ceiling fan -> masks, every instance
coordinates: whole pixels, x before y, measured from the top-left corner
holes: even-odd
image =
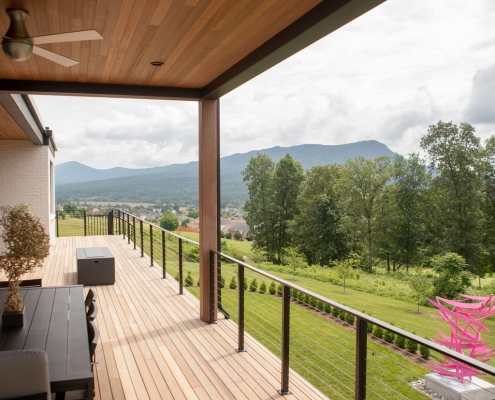
[[[94,40],[100,40],[104,38],[95,30],[91,30],[50,35],[34,37],[30,37],[25,26],[25,22],[29,15],[27,11],[16,9],[7,9],[7,13],[11,21],[9,28],[5,35],[0,35],[3,40],[1,44],[4,54],[9,58],[15,61],[26,61],[33,53],[64,66],[69,67],[78,64],[79,62],[42,48],[37,46],[41,44]]]

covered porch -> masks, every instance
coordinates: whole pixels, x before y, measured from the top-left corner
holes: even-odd
[[[149,256],[141,257],[141,252],[119,236],[59,237],[44,265],[24,278],[42,278],[43,286],[56,286],[77,284],[76,247],[109,247],[116,259],[116,285],[92,287],[98,295],[99,312],[96,321],[100,334],[100,340],[96,352],[95,383],[97,399],[263,399],[282,398],[277,391],[280,387],[280,360],[247,334],[245,338],[247,352],[237,353],[237,325],[231,320],[219,318],[216,324],[203,323],[199,317],[199,301],[187,291],[180,296],[178,283],[170,276],[163,280],[160,266],[150,267]],[[326,397],[296,373],[291,370],[291,399],[322,399]]]

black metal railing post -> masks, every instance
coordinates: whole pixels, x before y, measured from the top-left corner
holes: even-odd
[[[238,347],[237,352],[245,352],[244,343],[244,267],[240,264],[238,264],[238,324]]]
[[[153,231],[153,227],[150,223],[150,261],[150,266],[153,266]]]
[[[118,213],[118,234],[120,235],[122,230],[121,227],[121,212],[119,208]]]
[[[136,248],[136,230],[135,232],[136,224],[135,218],[133,215],[133,237],[134,247],[134,251]]]
[[[59,237],[59,211],[56,211],[56,237]]]
[[[84,224],[84,236],[88,235],[87,234],[86,218],[86,210],[83,210]]]
[[[130,218],[130,214],[128,214],[127,223],[127,232],[128,240],[128,244],[130,244],[131,236],[131,227]]]
[[[162,233],[161,237],[162,255],[162,268],[163,272],[162,278],[165,279],[166,277],[166,251],[165,246],[166,242],[165,237],[165,231],[163,230],[160,232]]]
[[[126,231],[125,217],[126,213],[124,212],[123,211],[122,220],[122,229],[123,239],[125,239]]]
[[[367,353],[367,321],[357,316],[356,325],[356,358],[355,369],[356,373],[355,380],[355,400],[362,400],[366,399],[366,375]]]
[[[215,284],[216,278],[215,280],[216,261],[217,255],[212,251],[210,251],[210,259],[209,268],[210,284],[209,297],[211,307],[210,308],[210,314],[209,323],[212,324],[217,322],[215,317],[217,310],[217,305],[215,302]]]
[[[140,220],[140,243],[141,253],[141,257],[144,257],[144,237],[143,226],[143,222],[144,221]]]
[[[109,210],[108,215],[108,231],[107,229],[108,235],[113,235],[114,233],[114,215],[113,210]]]
[[[290,331],[290,289],[291,288],[284,284],[282,286],[282,332],[281,355],[281,390],[278,392],[282,395],[290,394],[289,387],[289,353]]]
[[[179,294],[183,295],[183,271],[182,252],[182,240],[180,237],[178,240],[178,259],[179,279]]]

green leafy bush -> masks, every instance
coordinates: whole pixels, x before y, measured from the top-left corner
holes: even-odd
[[[430,348],[423,345],[420,345],[419,348],[420,353],[423,358],[425,359],[429,359],[430,355]]]
[[[353,325],[355,322],[355,316],[351,314],[348,314],[347,312],[346,318],[347,319],[345,319],[348,324]]]
[[[220,281],[219,279],[218,285],[219,289],[221,289],[225,287],[225,278],[222,276],[220,276]]]
[[[190,271],[189,270],[185,280],[185,285],[186,287],[190,287],[193,286],[193,279]]]
[[[339,314],[339,318],[344,321],[346,320],[347,313],[344,311],[340,310]]]
[[[395,334],[393,332],[386,330],[385,331],[383,338],[386,342],[391,343],[393,343],[395,339]]]
[[[277,294],[278,296],[282,296],[282,286],[280,283],[277,287]]]
[[[333,317],[337,318],[339,317],[340,311],[338,308],[334,307],[333,307],[331,312]]]
[[[291,297],[295,299],[298,299],[299,293],[299,291],[295,289],[291,289]]]
[[[230,290],[231,289],[235,289],[237,288],[237,284],[235,276],[233,276],[231,281],[229,285]]]
[[[321,301],[318,301],[317,304],[316,308],[321,311],[325,310],[324,309],[325,304]]]
[[[309,300],[308,303],[311,307],[316,308],[318,303],[318,300],[313,297],[309,296]]]
[[[244,278],[243,287],[245,292],[246,289],[247,290],[248,287],[247,278]]]
[[[374,329],[374,325],[373,324],[368,322],[367,325],[367,333],[372,333]]]
[[[265,282],[262,282],[260,286],[259,292],[262,294],[265,294],[267,290]]]
[[[399,335],[396,335],[395,341],[395,345],[400,348],[405,348],[406,344],[406,339],[403,337]]]
[[[200,287],[200,280],[198,277],[197,286]]]
[[[258,288],[258,284],[256,279],[253,279],[249,286],[249,290],[252,292],[256,292]]]
[[[324,312],[328,314],[330,314],[332,311],[332,307],[329,305],[325,303],[324,306]]]
[[[375,328],[373,330],[373,336],[380,339],[383,339],[384,330],[380,327],[379,326],[375,326]]]
[[[415,354],[418,349],[418,345],[416,342],[409,339],[407,339],[406,342],[406,346],[409,352]]]
[[[275,295],[276,293],[276,285],[274,281],[272,281],[272,283],[270,285],[269,290],[269,294],[271,295]]]

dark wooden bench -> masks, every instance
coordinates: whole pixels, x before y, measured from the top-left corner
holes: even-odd
[[[20,287],[42,287],[42,279],[40,278],[38,279],[30,279],[24,280],[20,282]],[[0,281],[0,288],[8,288],[9,281]]]

